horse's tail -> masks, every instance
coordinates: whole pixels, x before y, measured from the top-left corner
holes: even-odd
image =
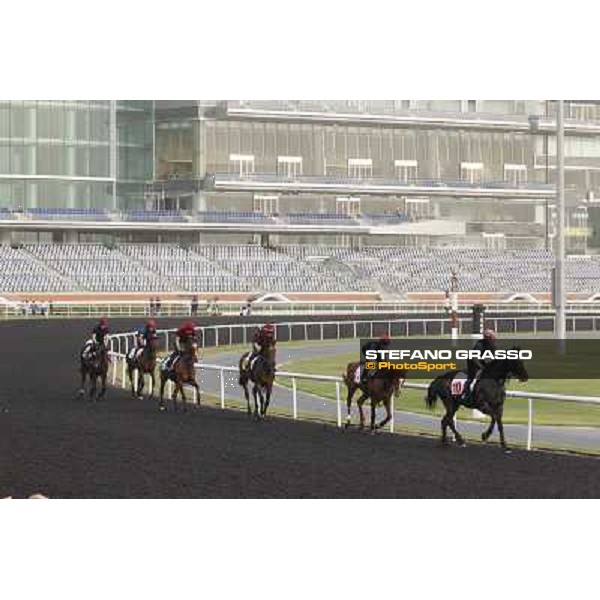
[[[427,395],[425,399],[426,406],[431,410],[435,407],[438,397],[438,388],[439,380],[436,378],[429,386],[427,391]]]

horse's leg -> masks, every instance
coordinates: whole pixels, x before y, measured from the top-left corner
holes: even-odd
[[[488,439],[491,435],[493,433],[494,427],[496,424],[496,418],[494,412],[492,411],[490,417],[491,415],[491,419],[489,427],[483,432],[481,437],[484,442],[488,440]]]
[[[130,384],[132,397],[135,397],[134,380],[134,369],[131,364],[128,361],[127,366],[127,374]]]
[[[377,425],[376,426],[377,429],[380,429],[384,427],[391,419],[391,397],[389,397],[384,401],[384,405],[386,412],[386,417]]]
[[[502,418],[503,416],[503,405],[499,405],[496,410],[495,414],[497,425],[498,430],[500,438],[500,442],[502,447],[505,451],[509,451],[508,447],[506,443],[505,438]]]
[[[103,372],[101,376],[101,389],[98,395],[97,400],[98,401],[100,401],[104,396],[106,392],[106,385],[107,373]]]
[[[176,413],[177,411],[177,396],[179,392],[180,386],[180,384],[177,378],[177,376],[175,376],[174,385],[174,391],[172,395],[173,409]]]
[[[461,435],[456,428],[455,424],[454,417],[459,407],[458,403],[451,401],[450,407],[446,414],[444,418],[446,421],[447,426],[449,426],[455,437],[456,443],[460,446],[464,446],[465,444],[464,438]]]
[[[254,416],[255,420],[259,420],[260,419],[260,415],[259,411],[257,393],[258,393],[257,388],[258,386],[254,383],[252,392],[254,400]]]
[[[143,400],[143,392],[145,384],[145,370],[143,365],[140,365],[139,369],[138,370],[138,384],[137,395],[138,399]]]
[[[448,399],[444,396],[442,399],[446,410],[446,414],[442,417],[441,424],[442,434],[441,443],[446,446],[448,442],[447,438],[448,416],[451,410],[452,400]]]
[[[164,395],[164,389],[167,381],[167,377],[163,374],[165,373],[161,371],[160,379],[160,393],[158,405],[159,410],[163,411],[165,410]]]
[[[267,412],[270,402],[272,391],[272,384],[267,384],[265,387],[265,398],[263,416],[266,417]]]
[[[260,404],[260,414],[261,418],[263,418],[265,414],[265,397],[262,384],[257,386],[257,387]]]
[[[246,380],[245,382],[241,384],[243,388],[245,397],[247,402],[247,414],[251,416],[252,412],[250,402],[250,397],[248,387],[248,383]]]
[[[150,384],[149,399],[152,400],[154,395],[155,385],[155,370],[153,369],[149,371],[150,379]]]
[[[359,409],[360,421],[359,429],[360,427],[361,431],[364,427],[364,415],[363,406],[368,396],[365,392],[359,398],[357,401],[357,405]]]
[[[358,388],[355,384],[349,382],[348,384],[347,401],[346,399],[347,407],[347,416],[345,426],[346,428],[350,426],[351,422],[351,406],[353,397],[355,393]]]
[[[376,428],[375,426],[376,416],[376,410],[377,402],[371,396],[371,409],[370,414],[371,412],[370,429],[372,433],[374,433]]]

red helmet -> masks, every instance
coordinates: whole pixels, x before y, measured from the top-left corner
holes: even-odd
[[[273,332],[275,328],[273,323],[269,322],[264,325],[263,330],[266,331]]]
[[[496,334],[495,330],[491,328],[486,328],[483,335],[485,339],[489,339],[494,340],[496,339]]]
[[[381,340],[383,340],[387,341],[391,340],[391,338],[388,332],[385,332],[381,338]]]
[[[194,323],[190,321],[191,322],[186,322],[183,327],[184,330],[187,331],[192,332],[192,334],[195,330],[195,325]]]
[[[154,319],[148,319],[146,322],[146,326],[150,328],[156,328],[156,323]]]

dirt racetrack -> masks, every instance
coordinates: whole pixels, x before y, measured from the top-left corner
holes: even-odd
[[[74,399],[78,383],[76,368],[78,350],[92,322],[87,320],[9,321],[0,324],[0,405],[8,411],[0,411],[0,496],[25,497],[37,491],[54,498],[124,498],[281,497],[600,497],[600,459],[517,450],[505,456],[496,445],[441,448],[435,440],[419,437],[342,433],[330,426],[279,419],[256,425],[244,413],[205,408],[186,414],[160,414],[153,403],[134,401],[121,391],[111,389],[105,402],[94,404]],[[132,328],[132,321],[114,319],[111,324],[114,331]]]

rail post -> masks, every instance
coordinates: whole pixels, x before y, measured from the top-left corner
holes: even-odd
[[[136,392],[137,394],[138,387],[139,377],[144,375],[140,375],[138,370],[136,369],[133,374],[133,379],[134,389]]]
[[[297,385],[296,378],[292,376],[292,400],[293,418],[296,419],[298,418],[297,407]]]
[[[126,360],[125,356],[123,356],[122,361],[122,388],[125,389],[126,387]]]
[[[224,372],[222,368],[219,372],[220,374],[220,396],[221,408],[225,410],[225,397]]]
[[[532,398],[528,398],[528,419],[527,442],[527,450],[530,451],[532,447],[532,440],[533,418],[533,402]]]
[[[112,369],[112,384],[114,387],[116,383],[117,369],[116,357],[114,353],[113,354],[111,363]]]
[[[341,405],[340,382],[336,380],[336,393],[337,415],[337,425],[340,429],[342,426]]]

